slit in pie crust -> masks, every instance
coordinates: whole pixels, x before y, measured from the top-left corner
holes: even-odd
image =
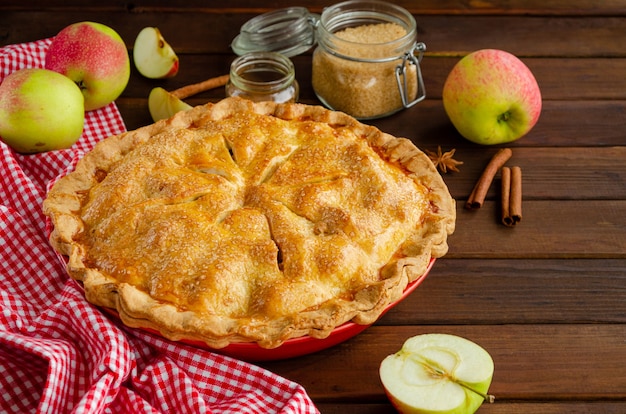
[[[447,238],[455,227],[455,202],[429,158],[408,139],[394,137],[339,112],[302,104],[254,103],[237,98],[230,98],[201,106],[154,124],[103,140],[77,164],[75,170],[56,182],[44,203],[44,211],[53,225],[50,242],[59,253],[68,257],[68,274],[83,284],[88,302],[115,310],[127,326],[156,330],[169,339],[201,341],[216,349],[238,342],[255,342],[264,348],[275,348],[288,339],[307,335],[322,339],[346,321],[371,325],[389,304],[400,298],[405,287],[425,271],[431,257],[441,257],[448,251]]]

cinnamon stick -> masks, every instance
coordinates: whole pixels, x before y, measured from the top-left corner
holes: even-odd
[[[182,87],[171,92],[170,93],[174,96],[180,99],[184,99],[193,95],[212,89],[223,86],[227,84],[229,80],[229,74],[220,76],[208,79],[204,81]]]
[[[483,204],[490,186],[496,174],[502,167],[512,156],[512,150],[509,148],[504,148],[499,150],[491,159],[485,168],[481,176],[474,187],[466,203],[465,207],[468,209],[475,209],[480,208]]]
[[[509,227],[512,227],[522,220],[522,181],[521,168],[517,166],[513,167],[502,167],[501,172],[501,194],[502,220],[503,224]]]
[[[517,223],[521,221],[522,217],[522,176],[521,167],[515,166],[511,168],[511,190],[510,209],[510,213],[513,223]]]
[[[501,217],[502,223],[508,226],[512,225],[510,214],[511,178],[511,168],[504,166],[501,169]]]

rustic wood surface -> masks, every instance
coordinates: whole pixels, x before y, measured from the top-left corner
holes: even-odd
[[[460,334],[484,346],[492,354],[496,366],[491,392],[497,396],[496,403],[479,408],[484,413],[626,413],[626,46],[626,0],[608,0],[414,1],[396,1],[412,12],[417,20],[419,39],[429,47],[422,62],[428,99],[412,108],[385,119],[370,122],[387,132],[412,139],[422,149],[456,149],[461,171],[443,176],[458,204],[457,230],[449,240],[449,255],[437,261],[427,279],[413,294],[360,335],[329,350],[290,360],[261,363],[265,367],[303,385],[323,413],[392,413],[376,372],[381,359],[398,349],[408,337],[429,331]],[[150,123],[146,97],[154,85],[171,89],[226,73],[234,56],[229,45],[242,24],[253,16],[276,8],[299,5],[318,13],[333,2],[277,0],[260,3],[252,0],[231,0],[227,2],[144,0],[130,2],[103,0],[88,6],[77,0],[4,0],[0,5],[0,46],[54,36],[61,28],[76,21],[95,20],[114,27],[132,49],[135,36],[143,26],[158,26],[180,56],[182,66],[177,77],[158,81],[142,78],[134,69],[127,89],[117,102],[129,130]],[[516,228],[506,228],[498,222],[497,185],[492,186],[485,205],[479,211],[467,211],[462,207],[481,171],[498,147],[479,146],[463,139],[447,120],[441,100],[442,87],[449,70],[465,53],[482,48],[500,48],[518,55],[533,71],[543,92],[544,106],[540,121],[527,137],[506,146],[514,149],[510,164],[522,167],[524,182],[523,220]],[[294,58],[303,103],[318,103],[310,87],[310,52]],[[186,100],[192,104],[218,100],[224,96],[221,88]]]

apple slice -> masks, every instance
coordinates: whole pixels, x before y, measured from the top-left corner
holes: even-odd
[[[426,334],[409,338],[397,353],[387,356],[380,365],[380,377],[384,388],[390,400],[396,409],[403,414],[426,413],[446,414],[451,413],[474,413],[485,400],[493,403],[494,397],[487,394],[493,376],[494,366],[493,360],[487,351],[478,345],[464,338],[447,334]]]
[[[140,73],[145,77],[153,79],[159,79],[173,77],[178,73],[179,65],[179,60],[173,49],[165,40],[158,28],[154,27],[146,27],[139,32],[136,38],[133,49],[133,59],[135,66]]]
[[[225,85],[229,79],[229,75],[222,75],[217,77],[211,78],[201,82],[182,87],[171,92],[167,92],[165,89],[158,87],[153,89],[149,96],[148,104],[150,113],[154,122],[171,117],[177,112],[187,110],[193,108],[181,100],[196,94]]]
[[[160,120],[169,118],[179,111],[185,111],[191,109],[192,106],[186,103],[171,93],[160,87],[157,87],[152,89],[149,95],[148,104],[150,114],[154,122],[156,122]]]

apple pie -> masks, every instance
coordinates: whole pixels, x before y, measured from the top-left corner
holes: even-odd
[[[407,285],[424,273],[431,258],[443,256],[448,250],[447,239],[455,227],[456,204],[429,158],[407,138],[396,138],[340,112],[302,104],[253,103],[236,97],[198,107],[150,125],[103,140],[80,160],[74,171],[55,182],[44,203],[44,211],[51,221],[51,245],[67,259],[68,274],[83,285],[88,302],[114,310],[127,326],[154,330],[172,340],[200,341],[215,349],[232,343],[255,342],[262,348],[275,348],[288,339],[307,335],[322,339],[346,321],[371,325],[389,304],[399,299]]]

